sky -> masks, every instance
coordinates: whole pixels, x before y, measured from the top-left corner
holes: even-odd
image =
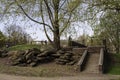
[[[26,22],[18,22],[15,24],[21,27],[29,34],[30,34],[30,35],[33,39],[35,41],[47,40],[46,36],[45,35],[43,30],[41,30],[41,27],[43,26],[36,24],[33,23],[35,22],[29,21],[29,23],[28,21],[26,25]],[[88,34],[89,36],[93,35],[93,32],[91,28],[87,23],[88,22],[84,23],[81,23],[78,25],[82,27],[80,27],[76,26],[78,27],[75,26],[77,31],[77,35],[75,34],[72,35],[73,39],[74,38],[78,37],[84,33]],[[5,27],[7,22],[3,23],[0,23],[0,29],[2,32],[6,32],[4,31],[4,27]],[[61,39],[66,39],[66,37],[62,36]],[[8,24],[12,24],[14,23],[10,23]],[[51,34],[50,36],[52,36]],[[68,35],[69,37],[69,34]]]
[[[6,20],[2,21],[1,19],[0,24],[0,30],[3,32],[5,32],[4,29],[5,26],[9,26],[10,25],[15,24],[21,27],[31,36],[34,41],[48,40],[47,39],[45,35],[43,30],[42,29],[43,26],[33,22],[34,21],[26,20],[26,21],[21,18],[22,17],[18,17],[16,18],[10,18],[10,20]],[[78,22],[80,23],[75,23],[78,25],[74,25],[71,27],[75,27],[75,28],[77,32],[77,34],[71,34],[73,35],[69,34],[68,35],[67,37],[72,36],[73,39],[77,37],[78,37],[84,33],[88,34],[89,36],[93,35],[93,32],[91,28],[88,24],[87,22],[82,23],[84,22],[82,22]],[[64,36],[62,36],[61,39],[66,39],[66,37]],[[51,37],[53,36],[51,35],[50,35]]]
[[[30,27],[24,28],[27,33],[30,34],[30,35],[33,39],[35,41],[47,40],[46,35],[45,37],[44,31],[41,31],[39,27],[35,26],[37,27],[32,28],[34,27]],[[89,27],[86,23],[84,26],[86,27],[82,28],[79,28],[78,32],[77,30],[77,35],[73,36],[75,35],[72,35],[73,38],[77,37],[83,34],[84,32],[91,36],[93,33],[92,29],[90,27],[90,25]],[[4,31],[4,27],[5,25],[1,23],[0,24],[0,29],[3,33]],[[60,38],[65,39],[66,39],[64,36]]]

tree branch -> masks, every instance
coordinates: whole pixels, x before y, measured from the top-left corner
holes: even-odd
[[[53,44],[53,43],[48,34],[47,35],[47,31],[45,25],[43,25],[45,33],[46,36],[50,43]],[[42,18],[43,24],[45,22],[44,19],[42,7],[42,4],[41,7]]]
[[[62,4],[60,5],[59,10],[60,10],[67,0],[64,0]]]
[[[68,25],[70,22],[70,20],[72,16],[72,15],[71,13],[67,21],[67,22],[63,28],[60,32],[60,36],[68,26]]]
[[[53,27],[53,15],[51,10],[49,6],[47,1],[45,0],[44,1],[44,2],[47,8],[47,10],[49,17],[50,21]]]
[[[45,23],[40,22],[36,20],[35,20],[28,15],[23,8],[17,1],[18,0],[15,0],[15,1],[20,8],[23,12],[30,20],[39,24],[46,25],[47,26],[52,30],[53,30],[50,25],[49,25]]]

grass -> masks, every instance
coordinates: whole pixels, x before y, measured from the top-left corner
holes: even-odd
[[[41,45],[36,45],[26,44],[22,44],[24,45],[19,45],[13,46],[8,48],[9,51],[13,51],[14,49],[14,51],[19,50],[25,50],[33,48],[37,48],[40,49],[41,47]]]
[[[30,44],[24,44],[22,45],[18,45],[10,47],[6,50],[10,51],[14,51],[21,50],[25,50],[33,48],[35,48],[43,50],[47,49],[51,49],[53,48],[49,45],[42,45]]]
[[[113,64],[112,62],[111,64],[108,71],[109,74],[120,75],[120,54],[113,54],[112,57],[114,60]]]
[[[111,66],[108,72],[109,74],[120,75],[120,64],[116,65],[118,64],[115,64]]]
[[[119,61],[120,63],[120,53],[116,54],[115,54],[112,56],[118,60],[116,61]]]

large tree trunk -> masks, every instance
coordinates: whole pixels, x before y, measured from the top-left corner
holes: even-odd
[[[57,26],[54,32],[54,48],[57,50],[61,49],[60,48],[60,41],[59,28]]]
[[[54,27],[53,25],[54,30],[53,35],[54,33],[54,48],[57,50],[61,49],[60,48],[60,39],[59,26],[59,18],[58,17],[59,13],[58,15],[59,11],[59,0],[53,0],[54,8]]]

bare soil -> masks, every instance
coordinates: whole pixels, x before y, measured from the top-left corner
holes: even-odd
[[[89,74],[85,75],[74,76],[64,77],[28,77],[18,76],[12,75],[0,74],[0,80],[120,80],[120,76],[112,75],[92,75],[94,74],[90,75],[91,74],[87,75]]]
[[[33,67],[24,67],[10,66],[9,63],[9,59],[7,58],[0,58],[0,80],[120,80],[120,75],[107,75],[103,74],[105,75],[101,74],[89,74],[76,72],[74,69],[74,66],[70,66],[58,65],[54,63],[41,64],[40,66],[32,68]]]

